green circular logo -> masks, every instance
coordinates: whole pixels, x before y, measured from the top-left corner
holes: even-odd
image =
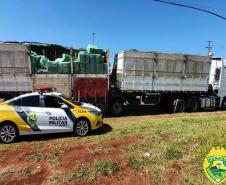
[[[36,125],[38,118],[37,114],[33,112],[30,112],[27,116],[27,120],[29,124],[34,125]]]

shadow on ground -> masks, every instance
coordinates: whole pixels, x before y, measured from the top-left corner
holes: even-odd
[[[137,116],[154,115],[159,115],[170,114],[174,114],[172,110],[171,111],[166,108],[168,107],[162,107],[161,110],[158,106],[150,105],[138,105],[134,106],[130,105],[125,105],[123,109],[123,114],[120,116],[119,117],[133,116]],[[209,110],[205,110],[205,112],[211,112],[216,111],[211,109]],[[202,110],[198,110],[197,112],[203,112]],[[110,115],[106,117],[112,117]],[[187,111],[186,111],[187,113],[189,112]]]
[[[58,139],[74,137],[76,137],[75,134],[71,133],[56,133],[52,134],[41,134],[25,136],[21,136],[20,140],[23,141],[44,141]],[[112,131],[112,127],[106,123],[103,126],[98,129],[91,132],[90,136],[95,135],[102,135]]]
[[[112,131],[112,127],[109,125],[105,123],[103,126],[98,129],[92,132],[94,133],[91,134],[96,135],[102,135]]]
[[[138,105],[134,106],[130,105],[127,105],[123,107],[123,114],[120,116],[118,117],[131,116],[136,116],[151,115],[168,114],[171,112],[164,110],[160,110],[160,108],[156,106],[150,105]],[[113,116],[107,115],[107,117],[111,117]]]

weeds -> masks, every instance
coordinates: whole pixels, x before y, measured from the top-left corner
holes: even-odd
[[[12,167],[5,170],[0,173],[0,175],[4,177],[7,176],[12,176],[16,174],[17,176],[18,174],[25,175],[29,175],[31,172],[31,168],[27,166],[20,168]]]
[[[130,155],[128,158],[127,162],[129,163],[127,164],[136,170],[139,170],[140,169],[142,165],[140,161],[139,161],[135,155]]]
[[[26,158],[26,161],[33,161],[31,160],[38,161],[45,160],[47,159],[49,163],[52,167],[59,167],[60,165],[59,158],[62,154],[63,153],[56,152],[54,153],[45,154],[43,153],[36,153],[31,155]]]
[[[12,167],[7,169],[3,171],[2,170],[1,176],[10,176],[16,174],[18,172],[18,168],[17,168]]]
[[[53,167],[59,167],[60,165],[59,157],[63,154],[62,153],[56,152],[55,153],[51,153],[47,155],[48,163]]]
[[[26,166],[20,170],[20,173],[24,175],[29,175],[31,172],[31,168],[27,166]]]
[[[102,161],[98,161],[95,163],[95,167],[97,171],[98,174],[102,176],[107,176],[112,175],[117,172],[119,171],[119,166],[116,162],[103,160]]]
[[[181,149],[180,149],[176,147],[171,147],[167,148],[167,149],[165,153],[165,156],[167,160],[175,159],[179,160],[178,159],[182,157],[183,154]]]
[[[80,181],[85,179],[88,178],[91,172],[91,170],[90,166],[81,166],[83,167],[73,169],[72,171],[67,171],[61,174],[57,174],[53,176],[51,180],[57,183],[62,182],[63,182]]]
[[[33,160],[38,161],[43,160],[47,158],[47,154],[40,153],[37,153],[33,154],[27,157],[26,160],[26,161],[30,161]]]
[[[72,179],[79,181],[80,181],[85,178],[88,177],[88,176],[90,172],[90,167],[88,166],[83,166],[82,168],[78,169],[73,172]]]

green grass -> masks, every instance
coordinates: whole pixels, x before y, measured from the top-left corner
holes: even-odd
[[[38,161],[42,160],[47,159],[48,155],[44,153],[35,153],[31,155],[26,158],[26,161],[32,161],[33,160]]]
[[[172,167],[172,163],[177,163],[182,164],[181,174],[183,175],[182,184],[211,184],[209,180],[205,177],[202,167],[203,160],[212,147],[222,146],[226,149],[226,115],[215,116],[211,114],[207,116],[199,118],[178,118],[170,119],[167,121],[147,121],[133,124],[125,123],[122,125],[118,125],[115,128],[115,134],[122,133],[128,136],[145,136],[145,139],[139,140],[134,144],[124,147],[124,151],[129,154],[126,159],[129,166],[139,171],[147,169],[157,178],[161,178],[163,171],[169,170],[174,170]],[[150,157],[146,158],[142,156],[147,150],[150,154]],[[167,139],[163,139],[162,135],[169,134],[171,138]],[[189,174],[195,172],[195,177]]]
[[[52,177],[51,180],[56,183],[69,182],[73,181],[76,182],[83,180],[90,177],[88,176],[91,174],[91,170],[93,170],[89,167],[91,166],[83,166],[79,168],[74,168],[73,170],[67,171],[66,172],[57,174]]]
[[[51,180],[56,183],[58,184],[61,183],[76,182],[83,181],[94,182],[92,183],[96,182],[97,179],[102,176],[110,176],[116,174],[119,170],[120,169],[118,164],[115,162],[111,160],[105,161],[107,160],[101,160],[99,161],[95,161],[92,166],[86,165],[85,165],[78,167],[73,168],[75,169],[69,170],[68,170],[62,173],[58,173],[51,177]]]
[[[109,176],[114,174],[120,170],[118,169],[120,169],[118,164],[116,162],[109,160],[103,160],[99,161],[96,161],[95,166],[96,169],[98,174],[101,176]]]
[[[127,161],[128,165],[135,169],[135,170],[139,170],[141,168],[142,164],[142,163],[136,155],[132,154],[128,157]]]
[[[177,147],[173,146],[169,147],[168,147],[165,153],[165,157],[167,160],[171,160],[174,159],[179,160],[182,156],[183,154],[181,149]]]
[[[48,164],[49,162],[50,166],[55,168],[60,167],[60,163],[59,158],[64,154],[61,152],[56,152],[52,153],[49,153],[47,156]]]
[[[3,177],[16,175],[20,174],[18,175],[29,175],[31,172],[31,168],[29,166],[25,166],[23,167],[11,167],[4,170],[0,173],[0,176]]]
[[[60,163],[59,158],[64,154],[61,152],[54,152],[52,153],[47,153],[49,154],[43,153],[35,153],[31,155],[30,155],[24,160],[29,161],[36,161],[47,160],[50,166],[53,167],[59,167],[60,165]]]
[[[138,137],[134,143],[127,143],[117,148],[118,151],[124,154],[120,161],[125,164],[136,172],[148,171],[154,178],[161,180],[166,172],[171,171],[177,171],[173,166],[175,163],[181,166],[180,175],[183,178],[181,184],[195,185],[204,184],[208,185],[212,183],[205,177],[202,167],[204,159],[212,147],[223,146],[226,150],[226,114],[215,112],[212,113],[184,114],[175,115],[170,118],[165,119],[163,115],[159,120],[152,116],[149,120],[142,120],[142,117],[136,117],[131,121],[127,121],[124,117],[122,122],[113,121],[115,118],[106,119],[105,123],[112,122],[112,131],[101,135],[93,135],[86,137],[79,138],[75,137],[61,138],[50,140],[43,142],[41,146],[47,145],[53,150],[51,154],[39,153],[34,154],[28,157],[28,160],[32,160],[37,161],[42,160],[46,160],[54,167],[59,167],[59,157],[68,149],[78,147],[92,145],[97,145],[97,147],[89,152],[93,157],[93,163],[89,166],[85,166],[61,173],[53,176],[54,181],[64,182],[86,180],[96,180],[100,176],[110,176],[115,174],[119,171],[123,170],[117,161],[106,160],[96,161],[95,156],[104,153],[109,155],[116,150],[105,144],[109,141],[118,140],[129,137]],[[0,152],[8,152],[15,144],[7,145],[0,144]],[[149,153],[151,156],[144,156],[145,153]],[[57,153],[57,151],[62,151],[62,154]],[[33,148],[38,150],[40,146]],[[21,144],[15,146],[22,146],[23,142]]]

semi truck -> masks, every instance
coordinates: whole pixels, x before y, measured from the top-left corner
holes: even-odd
[[[154,105],[166,109],[171,112],[183,112],[187,111],[191,112],[195,112],[199,110],[213,110],[226,107],[226,66],[224,60],[221,58],[212,58],[208,56],[185,54],[166,53],[156,52],[148,52],[133,50],[126,50],[116,54],[111,77],[113,85],[109,92],[110,111],[112,115],[121,115],[125,104],[137,105],[144,104]]]
[[[213,110],[222,108],[226,108],[226,64],[222,58],[212,58],[208,56],[172,53],[166,53],[149,51],[127,50],[117,53],[115,56],[113,67],[111,74],[74,74],[72,69],[70,74],[37,74],[32,71],[31,52],[31,44],[16,43],[0,43],[0,99],[5,100],[23,93],[34,91],[41,88],[51,88],[73,98],[74,100],[87,102],[95,105],[101,108],[105,113],[109,113],[113,116],[123,115],[123,111],[125,111],[128,105],[136,106],[139,105],[154,105],[161,108],[169,110],[171,112],[195,112],[199,110]],[[104,55],[104,61],[109,64],[109,55],[107,51]],[[53,54],[47,53],[53,57],[60,54],[55,52]],[[39,47],[38,50],[44,54],[44,50]],[[78,55],[71,53],[72,58]],[[72,62],[71,68],[74,67]]]

